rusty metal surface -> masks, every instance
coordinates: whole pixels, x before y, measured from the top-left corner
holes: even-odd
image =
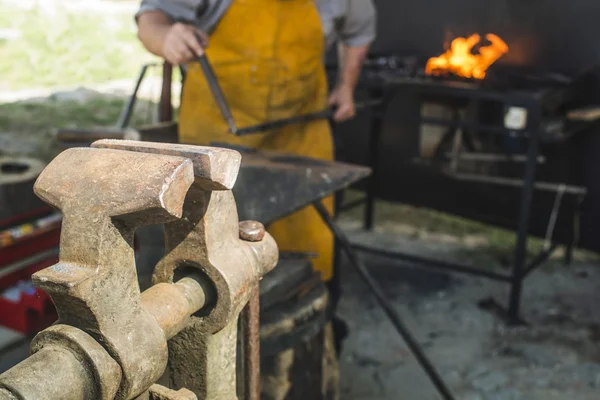
[[[257,286],[253,291],[249,301],[245,308],[243,309],[241,319],[243,338],[244,374],[244,400],[260,400],[260,339],[259,324],[260,302],[259,290]]]
[[[255,221],[241,221],[239,227],[240,225],[240,238],[244,240],[252,242],[256,242],[260,241],[264,238],[265,232],[265,228],[263,224],[259,222]]]
[[[91,146],[96,147],[108,147],[132,151],[172,154],[170,149],[181,151],[192,160],[197,178],[188,191],[182,212],[182,217],[165,225],[165,256],[156,267],[153,279],[154,283],[172,283],[179,271],[194,271],[201,274],[213,284],[214,300],[203,314],[192,318],[189,324],[169,342],[169,365],[173,387],[190,389],[201,399],[236,399],[235,369],[236,361],[237,325],[239,314],[250,298],[253,290],[261,277],[275,267],[278,259],[277,247],[273,239],[267,232],[260,241],[247,241],[240,238],[240,227],[233,195],[230,190],[207,191],[205,179],[207,171],[204,165],[208,153],[215,149],[183,145],[140,144],[140,142],[116,141],[100,141]],[[216,163],[210,163],[215,176],[221,179],[222,187],[232,186],[237,175],[237,169],[218,170]],[[212,160],[233,151],[221,150]],[[234,165],[234,161],[228,160],[229,166]]]
[[[168,155],[173,156],[184,157],[192,161],[197,184],[203,189],[207,191],[220,190],[231,190],[236,181],[241,163],[241,155],[237,151],[226,149],[178,144],[171,144],[167,145],[159,143],[129,141],[127,140],[113,140],[107,139],[94,142],[92,148],[103,148],[121,150],[127,150],[133,152]]]
[[[142,306],[136,275],[133,250],[133,234],[136,228],[149,224],[166,222],[181,216],[186,193],[194,179],[192,162],[187,158],[98,149],[68,149],[52,161],[39,177],[34,187],[35,193],[50,204],[60,209],[64,215],[61,237],[60,263],[34,274],[33,279],[35,284],[50,294],[57,309],[60,323],[79,327],[104,343],[112,356],[118,360],[124,373],[117,398],[127,398],[139,394],[160,377],[166,365],[167,353],[164,334],[154,319]]]
[[[160,385],[154,384],[149,390],[149,399],[152,400],[198,400],[198,397],[194,393],[187,389],[181,389],[177,391],[170,389]]]
[[[72,400],[87,398],[91,399],[108,400],[113,399],[121,381],[121,370],[117,362],[112,359],[102,346],[95,341],[91,336],[76,328],[59,324],[51,327],[42,332],[35,337],[31,346],[31,357],[2,375],[1,384],[12,392],[17,393],[21,399],[59,399]]]
[[[54,132],[55,139],[65,148],[87,146],[96,141],[104,139],[131,140],[166,143],[178,143],[178,123],[170,122],[161,123],[141,126],[134,128],[68,128],[59,129]]]
[[[238,201],[238,211],[241,219],[259,221],[266,225],[271,223],[309,205],[368,176],[370,172],[369,168],[337,162],[332,162],[319,160],[287,154],[271,152],[257,152],[250,149],[235,148],[242,153],[242,163],[237,182],[232,191]]]
[[[58,156],[40,175],[34,187],[37,195],[64,213],[59,263],[33,275],[34,283],[51,295],[59,314],[58,324],[40,333],[32,345],[32,356],[0,377],[0,399],[155,399],[184,399],[231,400],[236,398],[235,371],[238,316],[256,293],[259,280],[277,264],[278,252],[275,242],[260,224],[250,222],[239,225],[234,198],[230,190],[236,179],[241,157],[236,151],[202,147],[105,140],[93,144],[92,148],[69,149]],[[156,267],[153,287],[141,294],[137,283],[133,249],[133,233],[138,226],[165,223],[166,254]],[[257,336],[258,303],[248,305],[249,334]],[[169,360],[170,378],[178,391],[152,386],[163,374]]]
[[[352,184],[370,175],[370,168],[337,162],[322,161],[300,156],[274,152],[258,152],[250,148],[221,143],[212,144],[221,148],[229,148],[240,152],[242,156],[240,173],[233,190],[237,203],[240,220],[255,220],[267,225],[337,191],[348,187]],[[176,142],[178,125],[173,123],[153,126],[139,129],[142,140],[161,142]],[[85,146],[92,139],[81,136],[77,138],[66,136],[62,139],[66,142],[73,141]]]

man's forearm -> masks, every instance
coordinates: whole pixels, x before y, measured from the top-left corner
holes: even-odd
[[[369,45],[357,47],[351,47],[343,45],[340,45],[339,52],[340,64],[341,62],[340,68],[338,86],[345,87],[354,90],[357,86],[361,71],[369,50]]]
[[[165,58],[164,49],[164,44],[165,38],[169,30],[173,26],[173,21],[164,13],[160,11],[149,11],[140,15],[137,20],[138,26],[138,37],[147,50],[157,56]]]

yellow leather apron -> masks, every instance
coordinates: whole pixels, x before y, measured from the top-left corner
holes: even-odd
[[[207,53],[230,106],[238,128],[268,121],[321,110],[327,106],[327,82],[323,62],[325,47],[325,39],[319,16],[313,0],[234,0],[211,37]],[[290,126],[264,133],[242,137],[237,137],[227,132],[227,127],[213,98],[198,64],[192,63],[187,73],[179,119],[180,141],[184,143],[207,145],[214,142],[229,143],[265,150],[271,150],[326,160],[333,160],[333,143],[328,122],[324,120]],[[317,252],[319,256],[314,262],[315,269],[321,272],[325,281],[332,277],[333,251],[333,236],[312,207],[308,207],[270,225],[268,230],[275,237],[281,251]],[[329,210],[333,214],[333,198],[328,198],[323,201]]]

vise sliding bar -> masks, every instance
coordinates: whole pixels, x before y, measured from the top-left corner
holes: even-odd
[[[87,148],[69,149],[54,159],[40,175],[34,187],[35,193],[48,203],[60,209],[64,216],[59,263],[34,274],[34,284],[50,294],[58,311],[59,323],[37,335],[32,344],[30,357],[0,376],[0,400],[83,400],[94,399],[207,400],[236,399],[236,353],[238,317],[257,289],[260,278],[276,265],[278,253],[274,240],[258,222],[239,222],[231,189],[237,177],[242,156],[236,151],[205,147],[128,141],[102,140]],[[156,267],[151,288],[141,294],[137,281],[133,248],[133,235],[138,226],[165,223],[166,254]],[[171,384],[181,390],[176,392],[155,384],[169,364]],[[246,393],[257,393],[256,379],[250,378]],[[254,302],[246,318],[256,318]],[[247,322],[249,333],[257,330]]]
[[[122,378],[122,373],[118,363],[109,354],[93,337],[81,330],[68,325],[58,324],[43,331],[34,338],[31,345],[31,356],[0,376],[0,400],[17,399],[59,399],[70,400],[97,399],[108,400],[114,398]],[[189,317],[207,304],[206,292],[195,279],[186,277],[174,284],[162,284],[153,286],[141,295],[142,305],[145,310],[156,319],[167,340],[179,332]]]
[[[335,108],[329,108],[316,112],[280,119],[242,128],[237,127],[236,123],[228,103],[220,85],[217,77],[206,55],[204,54],[196,59],[202,70],[212,95],[224,119],[227,123],[230,132],[238,136],[244,136],[263,132],[284,127],[290,125],[298,124],[318,120],[325,120],[334,116],[335,112]],[[382,99],[375,99],[355,104],[356,111],[380,105],[383,101]]]

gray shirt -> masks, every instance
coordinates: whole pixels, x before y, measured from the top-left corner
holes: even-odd
[[[320,16],[328,48],[338,40],[349,47],[356,47],[370,44],[376,37],[376,11],[372,0],[314,0]],[[170,16],[173,20],[192,23],[202,30],[210,34],[216,26],[233,0],[143,0],[137,15],[153,10],[160,10]],[[198,10],[203,10],[199,16]]]

